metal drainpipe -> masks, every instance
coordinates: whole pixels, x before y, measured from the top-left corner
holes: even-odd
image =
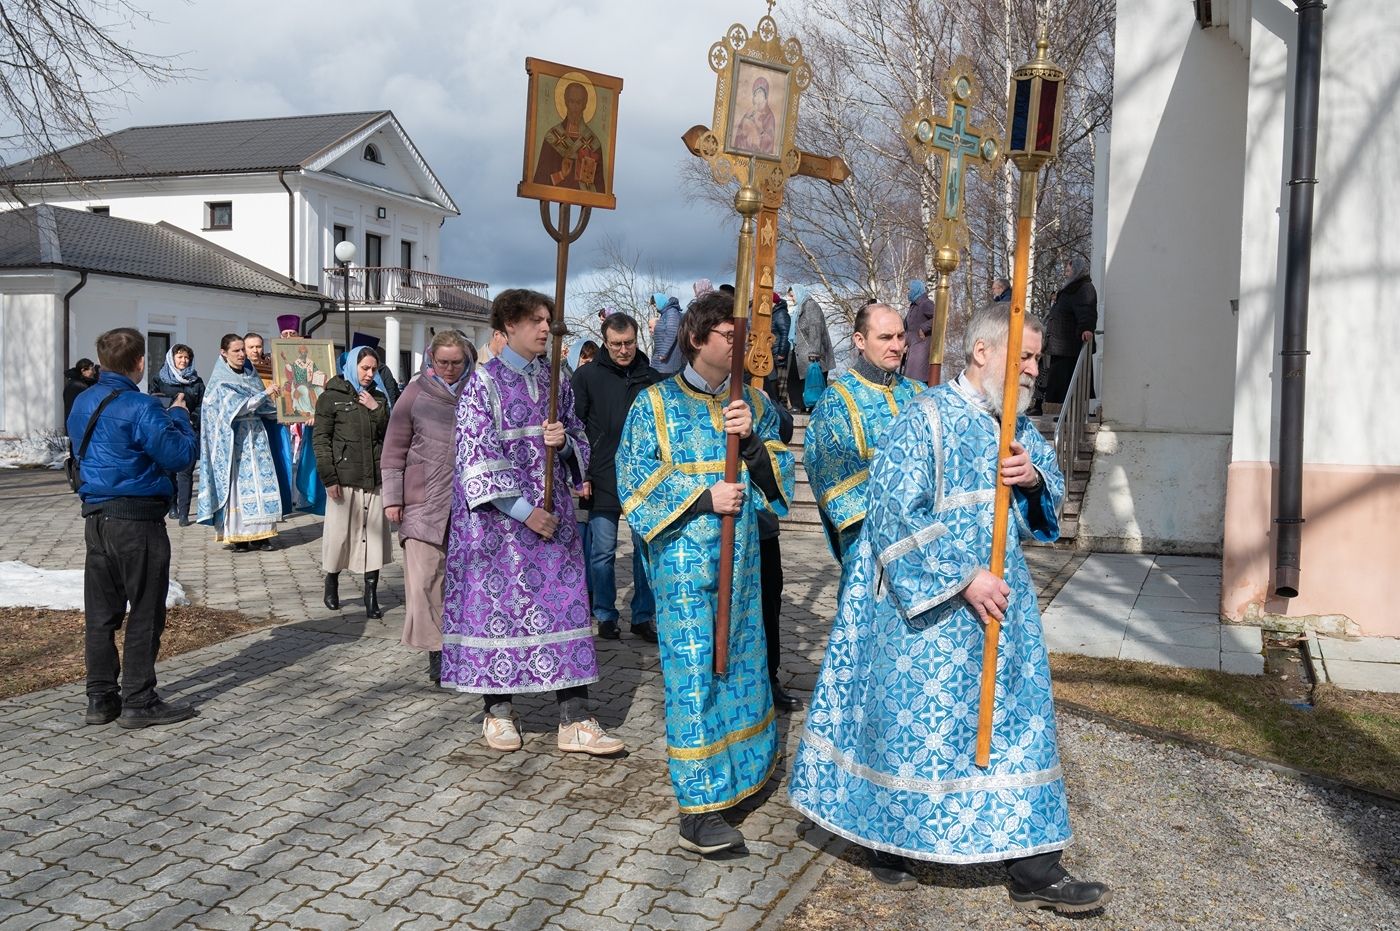
[[[1318,125],[1324,0],[1295,0],[1298,18],[1294,91],[1294,120],[1292,136],[1281,366],[1278,496],[1275,517],[1277,543],[1274,570],[1275,594],[1289,599],[1298,596],[1299,588],[1302,512],[1303,453],[1308,314]]]
[[[70,368],[72,363],[70,354],[71,342],[70,299],[87,284],[89,272],[83,269],[80,273],[80,280],[75,286],[65,293],[63,300],[63,355],[64,361],[63,368],[65,372]]]
[[[277,173],[278,180],[287,192],[289,198],[288,209],[288,277],[293,284],[297,283],[295,268],[295,195],[284,179],[285,169],[279,169]]]

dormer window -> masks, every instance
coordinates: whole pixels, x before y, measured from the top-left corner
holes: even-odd
[[[363,149],[363,159],[380,164],[384,163],[378,147],[372,143],[368,143]]]

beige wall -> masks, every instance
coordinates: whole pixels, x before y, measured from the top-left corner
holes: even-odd
[[[1300,596],[1291,600],[1274,597],[1271,574],[1274,540],[1271,505],[1275,493],[1276,467],[1266,462],[1235,462],[1228,469],[1222,595],[1222,615],[1232,620],[1253,620],[1262,614],[1290,617],[1301,624],[1339,633],[1400,637],[1400,614],[1388,582],[1400,565],[1400,467],[1308,465],[1304,473],[1304,500]]]

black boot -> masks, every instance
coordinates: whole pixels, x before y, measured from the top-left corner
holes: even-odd
[[[895,889],[905,890],[915,888],[918,884],[917,878],[913,875],[910,864],[903,856],[871,849],[868,850],[869,868],[873,877],[883,884]]]
[[[327,573],[325,577],[323,602],[326,607],[331,610],[339,610],[341,606],[338,594],[338,577],[339,573]]]
[[[383,613],[377,598],[377,586],[379,578],[379,570],[375,570],[364,573],[364,605],[367,619],[378,619],[383,617]]]
[[[441,664],[442,652],[439,650],[428,652],[428,675],[431,682],[435,685],[440,685],[441,677]]]

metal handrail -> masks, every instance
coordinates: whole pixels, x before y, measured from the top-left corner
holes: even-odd
[[[350,303],[384,305],[412,305],[438,308],[448,311],[485,313],[489,311],[488,287],[485,283],[401,267],[358,267],[349,268]],[[338,302],[345,300],[344,270],[338,267],[323,268],[322,291]]]
[[[1092,342],[1085,342],[1082,346],[1074,367],[1061,409],[1056,416],[1052,438],[1058,466],[1066,483],[1066,492],[1073,473],[1073,469],[1086,438],[1092,382],[1090,374],[1093,359]],[[1060,513],[1069,497],[1067,493],[1060,498]]]

